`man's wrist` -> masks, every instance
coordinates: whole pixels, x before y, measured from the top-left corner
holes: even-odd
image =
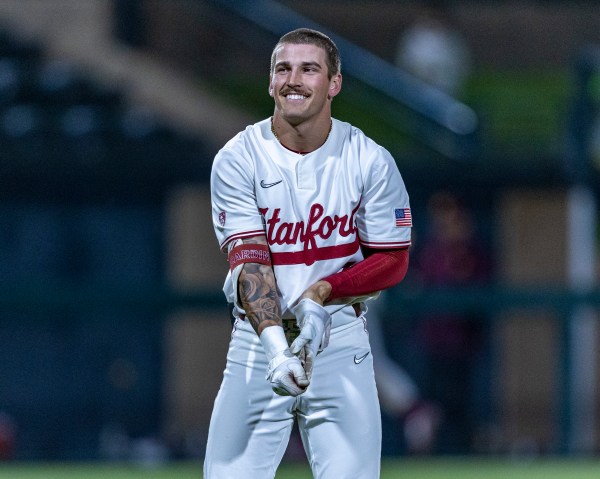
[[[286,350],[289,346],[282,326],[268,326],[260,333],[260,339],[266,354],[267,358],[269,361],[278,354]]]
[[[323,305],[329,298],[331,294],[332,290],[332,286],[329,282],[324,280],[321,280],[317,282],[317,289],[319,298],[321,301],[321,305]]]
[[[328,281],[324,280],[319,280],[307,289],[302,296],[302,299],[307,298],[312,300],[321,305],[322,305],[326,302],[330,295],[332,290],[332,285]]]

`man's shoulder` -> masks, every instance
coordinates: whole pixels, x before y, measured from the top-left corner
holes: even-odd
[[[343,121],[334,119],[344,141],[349,142],[351,148],[354,148],[361,152],[361,157],[367,152],[385,150],[382,146],[369,136],[360,128],[350,123]]]
[[[269,120],[263,120],[256,123],[249,125],[243,130],[239,132],[222,146],[217,153],[216,158],[217,159],[224,156],[240,156],[244,157],[251,147],[259,144],[264,141],[266,136],[265,129]]]
[[[265,119],[253,124],[248,125],[245,129],[240,131],[229,140],[221,149],[222,150],[246,145],[249,142],[258,142],[266,136],[265,132],[269,131],[270,119]]]
[[[345,133],[350,141],[365,141],[376,145],[378,144],[359,127],[345,121],[336,119],[334,118],[333,120],[341,132]]]

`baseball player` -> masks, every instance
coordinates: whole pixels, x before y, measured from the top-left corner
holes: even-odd
[[[204,465],[204,479],[272,479],[285,451],[295,419],[315,479],[373,479],[380,476],[381,419],[365,320],[365,300],[400,282],[407,271],[412,222],[408,195],[392,155],[356,128],[331,116],[331,103],[342,87],[341,63],[337,47],[324,33],[301,28],[282,36],[272,52],[269,91],[275,105],[273,116],[250,126],[230,140],[215,156],[211,177],[212,214],[215,231],[222,251],[228,254],[230,269],[223,288],[228,301],[234,305],[234,323],[223,380],[212,413]]]

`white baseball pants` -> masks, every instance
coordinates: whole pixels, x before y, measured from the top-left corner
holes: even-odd
[[[273,479],[287,447],[294,419],[297,419],[304,446],[315,479],[377,479],[380,473],[381,437],[381,418],[368,338],[362,318],[335,328],[335,316],[329,346],[317,357],[310,386],[304,394],[295,398],[275,395],[266,379],[266,358],[259,339],[249,323],[239,320],[235,324],[229,348],[224,378],[216,399],[211,419],[204,465],[204,479]]]

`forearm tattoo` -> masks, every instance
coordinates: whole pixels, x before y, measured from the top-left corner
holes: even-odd
[[[281,314],[281,310],[274,273],[272,267],[255,263],[246,263],[241,271],[238,284],[240,301],[246,313],[246,317],[250,322],[257,334],[260,334],[265,327],[275,325],[282,326]]]

